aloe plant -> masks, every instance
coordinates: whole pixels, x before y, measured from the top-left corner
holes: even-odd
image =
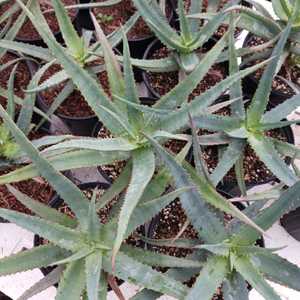
[[[97,74],[105,69],[105,67],[97,62],[95,66],[95,60],[98,60],[98,57],[92,54],[98,55],[102,53],[99,43],[92,43],[92,31],[83,31],[83,35],[80,37],[73,26],[72,22],[66,10],[75,8],[82,9],[92,7],[104,7],[113,5],[119,3],[121,0],[109,0],[98,3],[80,4],[65,6],[60,2],[52,2],[53,10],[56,9],[56,15],[66,46],[65,51],[80,64],[93,74]],[[29,87],[29,91],[33,94],[39,92],[57,85],[65,81],[65,87],[57,96],[47,113],[49,117],[67,97],[73,92],[75,88],[69,77],[64,70],[61,70],[34,89]],[[48,63],[48,69],[54,62],[54,58],[49,50],[44,48],[19,42],[14,41],[10,38],[4,36],[0,42],[1,51],[12,50],[20,52],[26,55],[29,55]],[[122,32],[119,30],[111,34],[109,38],[110,43],[114,46],[118,44],[122,37]],[[127,32],[135,23],[139,16],[136,12],[124,25],[124,31]],[[45,27],[49,35],[54,36],[47,25]],[[22,8],[16,3],[15,5],[20,9]],[[45,72],[46,68],[42,70]]]
[[[210,176],[214,185],[218,184],[226,174],[235,164],[239,165],[237,175],[240,187],[245,185],[241,183],[243,180],[243,172],[242,163],[238,163],[243,156],[243,152],[247,144],[249,144],[261,160],[277,178],[290,187],[297,182],[298,178],[283,160],[285,156],[293,157],[298,157],[299,152],[298,148],[286,142],[281,141],[266,136],[265,132],[270,130],[284,127],[295,123],[299,123],[299,120],[293,121],[283,121],[289,114],[298,107],[300,98],[296,95],[269,111],[265,111],[267,107],[272,84],[272,80],[280,63],[280,58],[292,27],[292,23],[289,22],[282,34],[272,54],[274,59],[266,68],[262,76],[256,91],[248,108],[245,108],[245,102],[243,102],[241,83],[237,82],[231,89],[231,97],[235,97],[240,96],[239,100],[231,105],[231,116],[220,116],[212,114],[204,114],[194,117],[193,121],[196,127],[210,130],[221,133],[226,136],[229,140],[228,146],[222,155],[217,166]],[[234,73],[237,69],[237,64],[236,49],[230,46],[231,64],[231,69]]]
[[[178,32],[170,26],[162,14],[158,5],[154,2],[148,2],[137,0],[132,0],[147,24],[155,34],[158,39],[170,50],[170,55],[169,59],[173,60],[173,69],[180,70],[184,73],[187,74],[191,73],[202,60],[202,58],[198,51],[212,36],[217,29],[224,20],[226,16],[226,14],[222,12],[218,13],[214,18],[202,27],[200,27],[200,21],[196,19],[188,19],[184,7],[183,0],[178,0],[178,12],[180,24],[180,30]],[[192,1],[189,11],[190,14],[198,13],[202,7],[202,1]],[[159,71],[168,71],[162,64]]]
[[[95,192],[91,202],[69,181],[60,174],[51,172],[51,165],[46,163],[46,168],[52,183],[62,194],[67,195],[66,201],[79,218],[72,218],[33,200],[12,187],[8,186],[10,192],[14,194],[17,199],[33,211],[38,216],[34,217],[4,209],[0,209],[0,215],[9,220],[47,239],[50,243],[1,259],[0,275],[2,276],[32,269],[38,267],[53,265],[58,266],[52,272],[25,292],[18,299],[28,299],[54,284],[59,282],[56,299],[80,299],[84,294],[87,299],[106,299],[108,283],[118,296],[124,299],[115,281],[115,276],[126,281],[182,299],[187,292],[187,288],[179,282],[152,269],[151,266],[158,266],[187,268],[201,265],[197,262],[189,259],[180,259],[150,252],[127,245],[122,246],[117,258],[114,270],[112,270],[111,263],[113,240],[116,234],[117,219],[113,218],[106,224],[101,224],[97,214],[95,199]],[[186,189],[182,189],[140,206],[140,210],[150,209],[159,210],[161,206],[173,200]],[[25,142],[29,148],[34,149],[30,144]],[[73,197],[77,198],[77,203],[74,202]]]
[[[4,125],[0,125],[0,139],[1,143],[0,150],[0,155],[2,158],[9,159],[13,159],[17,153],[19,149],[17,144],[15,143],[10,135],[10,133]]]
[[[47,26],[40,12],[38,2],[33,2],[32,12],[19,2],[62,67],[80,91],[106,128],[112,133],[113,138],[106,139],[80,138],[70,139],[48,148],[41,153],[50,160],[56,170],[70,169],[85,164],[95,165],[108,164],[118,160],[132,160],[131,174],[127,178],[128,187],[125,194],[124,202],[119,215],[117,234],[114,244],[114,259],[126,235],[130,221],[137,206],[155,178],[154,173],[159,166],[156,161],[153,149],[144,134],[146,134],[163,142],[169,139],[176,139],[190,141],[187,137],[177,133],[179,124],[175,118],[170,124],[168,118],[174,113],[173,109],[187,101],[188,96],[209,69],[226,45],[227,36],[226,34],[208,54],[203,64],[198,66],[184,81],[168,94],[160,99],[154,108],[143,106],[139,102],[133,76],[127,40],[124,35],[124,57],[123,61],[124,77],[121,72],[118,63],[108,42],[101,29],[93,17],[98,36],[101,42],[112,95],[112,100],[108,98],[101,88],[92,77],[75,58],[67,54],[61,46],[48,33]],[[39,174],[41,170],[37,168],[34,157],[29,156],[35,166],[31,165],[1,177],[1,183],[13,182]],[[259,65],[235,74],[222,84],[218,85],[214,91],[217,96],[238,79],[261,67]],[[66,15],[61,8],[58,0],[54,0],[54,7],[57,11],[58,21],[61,13],[66,21]],[[242,219],[258,229],[256,225],[249,220],[244,218],[243,214],[238,211],[232,211],[233,215],[237,215]],[[214,100],[207,94],[208,102],[201,109],[206,109]],[[183,115],[188,125],[187,111],[180,111],[179,116]],[[82,156],[82,151],[94,156],[90,159]],[[216,198],[216,203],[224,202],[224,198]],[[169,180],[165,180],[161,187],[167,186]],[[214,111],[217,107],[211,106],[209,111]],[[76,155],[81,155],[81,160],[75,159]],[[189,142],[184,151],[188,150]],[[200,102],[194,101],[194,106]],[[203,182],[204,189],[207,182]],[[122,185],[122,190],[127,186]],[[184,104],[183,109],[188,108]],[[223,205],[218,205],[219,209]]]
[[[275,19],[268,11],[263,4],[256,1],[250,1],[255,8],[255,10],[240,6],[233,6],[227,9],[227,12],[234,11],[240,16],[236,26],[247,30],[253,34],[263,39],[263,44],[247,48],[242,48],[238,50],[238,55],[243,56],[248,55],[244,60],[245,64],[269,57],[274,49],[282,31],[290,21],[292,24],[292,29],[286,42],[284,50],[281,54],[281,59],[277,69],[278,73],[283,65],[287,74],[286,79],[291,87],[298,83],[290,81],[291,69],[294,67],[299,68],[299,13],[300,5],[299,1],[279,0],[272,0],[273,9],[276,15]],[[216,13],[209,13],[205,14],[196,14],[188,16],[194,19],[205,18],[210,19],[214,17]],[[229,24],[229,18],[224,22]]]
[[[197,231],[202,242],[192,240],[188,241],[184,239],[170,240],[153,240],[147,239],[148,243],[159,246],[175,246],[193,250],[191,257],[196,257],[204,265],[199,269],[195,268],[192,272],[184,271],[177,272],[173,269],[169,270],[167,274],[188,283],[192,278],[194,283],[184,299],[197,299],[201,294],[201,299],[211,300],[213,296],[221,291],[224,299],[248,299],[248,283],[266,299],[281,299],[267,280],[286,286],[295,290],[299,290],[300,269],[295,265],[280,257],[276,252],[281,249],[265,249],[255,243],[260,237],[257,231],[251,229],[247,225],[243,225],[234,219],[224,228],[210,236],[210,242],[206,237],[205,231],[192,221],[199,219],[199,212],[202,210],[196,211],[196,204],[191,211],[189,220]],[[289,211],[299,207],[299,202],[296,194],[299,190],[300,186],[298,182],[280,195],[270,206],[263,208],[266,202],[262,194],[262,201],[255,202],[245,209],[244,213],[251,218],[265,230],[269,228],[281,217]],[[200,182],[203,174],[197,172],[186,163],[183,169],[175,168],[175,161],[156,143],[157,152],[172,172],[175,179],[181,177],[181,181],[187,180],[196,183]],[[133,298],[143,300],[146,296],[150,299],[157,299],[161,295],[145,289]],[[192,191],[186,191],[186,199],[192,200]],[[184,200],[184,193],[181,197],[181,202],[184,206],[188,200]],[[177,186],[181,185],[177,179]],[[212,219],[208,217],[211,223]]]

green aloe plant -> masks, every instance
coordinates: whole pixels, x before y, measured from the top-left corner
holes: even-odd
[[[196,127],[210,130],[221,133],[229,139],[228,147],[223,153],[217,166],[210,176],[211,180],[215,186],[219,183],[229,170],[236,164],[237,176],[240,187],[245,193],[245,184],[242,183],[244,175],[242,165],[239,160],[243,158],[243,152],[247,143],[251,146],[258,156],[276,177],[282,181],[286,185],[291,186],[297,182],[298,178],[284,161],[282,157],[290,156],[291,158],[298,157],[299,152],[298,148],[293,145],[266,136],[265,132],[270,130],[284,127],[300,121],[283,121],[290,113],[298,107],[300,98],[296,95],[269,111],[265,111],[267,106],[272,84],[272,80],[280,63],[280,58],[292,27],[292,23],[289,22],[282,34],[272,54],[275,59],[269,64],[264,72],[254,95],[248,108],[244,107],[245,103],[242,98],[241,82],[236,82],[231,89],[231,97],[235,97],[240,96],[239,100],[231,105],[231,116],[220,116],[212,114],[204,114],[194,117],[193,121]],[[231,72],[237,71],[237,62],[236,51],[234,47],[230,47],[229,51],[231,56],[230,62]]]
[[[154,2],[148,2],[137,0],[133,0],[134,3],[141,15],[159,40],[170,50],[170,57],[161,61],[159,69],[151,68],[151,71],[158,71],[163,72],[170,71],[170,60],[173,66],[172,70],[180,70],[185,74],[191,73],[199,64],[202,58],[198,51],[212,36],[225,19],[226,14],[222,12],[218,13],[215,17],[202,27],[200,27],[200,21],[196,19],[188,19],[184,8],[184,4],[183,0],[178,0],[178,10],[180,25],[180,31],[178,32],[170,26],[165,18],[162,14],[158,5]],[[202,7],[202,1],[191,1],[189,12],[191,14],[199,13]],[[147,66],[143,66],[146,70]]]
[[[8,82],[8,89],[0,88],[1,94],[7,99],[6,110],[8,114],[11,118],[16,120],[16,124],[24,133],[27,136],[36,129],[34,124],[32,124],[32,120],[33,112],[43,117],[48,118],[45,114],[35,107],[34,108],[35,98],[33,95],[26,95],[24,99],[17,97],[14,93],[15,75],[20,61],[28,59],[27,57],[21,57],[4,65],[3,68],[9,67],[11,64],[15,64],[10,75]],[[6,167],[13,162],[14,164],[23,163],[25,158],[24,155],[12,136],[10,132],[3,122],[0,124],[1,156],[2,158],[1,165]],[[37,147],[41,147],[55,143],[55,140],[59,141],[64,140],[65,137],[61,136],[54,137],[56,138],[46,137],[33,141],[33,144]],[[32,78],[28,86],[30,87],[35,86],[43,72],[43,70],[39,70]]]
[[[283,65],[288,74],[286,79],[291,87],[294,87],[295,82],[291,82],[289,78],[291,74],[291,67],[299,67],[299,46],[299,15],[300,5],[299,1],[279,0],[272,0],[273,10],[278,18],[274,18],[262,4],[255,1],[250,1],[256,9],[255,10],[241,6],[233,6],[227,9],[226,12],[236,11],[239,16],[239,20],[237,22],[237,26],[247,30],[253,34],[263,39],[264,43],[260,45],[247,48],[242,48],[237,51],[238,56],[245,56],[244,63],[249,63],[261,59],[265,59],[271,55],[273,49],[274,49],[282,31],[290,21],[293,25],[285,45],[284,50],[281,54],[280,63],[277,68],[277,73]],[[188,16],[192,19],[210,19],[215,17],[216,13],[209,13],[203,14],[202,13]],[[228,16],[224,23],[229,23],[229,18]]]
[[[123,63],[124,77],[110,46],[101,29],[93,17],[98,36],[101,42],[112,95],[112,100],[108,98],[102,89],[77,60],[65,53],[64,49],[55,41],[44,27],[47,26],[40,12],[38,3],[34,1],[31,13],[24,5],[22,7],[45,41],[55,57],[80,91],[106,128],[112,133],[113,138],[104,139],[84,138],[71,138],[48,148],[41,153],[48,158],[54,169],[59,170],[71,169],[84,165],[96,165],[107,164],[120,160],[130,161],[132,165],[129,176],[118,186],[116,182],[117,189],[124,189],[128,185],[119,217],[117,233],[114,245],[114,259],[127,233],[128,227],[138,203],[151,191],[153,185],[159,184],[161,188],[154,192],[160,192],[157,197],[163,192],[168,183],[169,179],[160,168],[155,159],[154,151],[144,134],[146,134],[163,142],[169,139],[176,139],[190,141],[187,137],[177,133],[181,122],[188,125],[188,115],[185,109],[189,106],[183,105],[183,111],[174,114],[183,120],[178,123],[176,118],[170,123],[170,118],[175,108],[187,101],[188,96],[209,69],[226,45],[227,35],[225,35],[207,55],[204,63],[196,68],[184,81],[168,94],[160,99],[154,107],[140,105],[134,81],[127,40],[124,35],[124,59]],[[34,164],[1,177],[1,183],[13,182],[39,174],[43,175],[37,166],[35,158],[27,154]],[[217,97],[238,79],[262,66],[259,65],[237,73],[212,90]],[[203,106],[199,105],[200,99],[193,102],[201,111],[207,109],[213,112],[221,106],[207,108],[214,100],[208,93],[207,102],[203,101]],[[241,213],[231,206],[226,207],[227,211],[232,210],[232,214],[236,215],[259,230],[257,226]],[[216,196],[214,204],[222,210],[224,198]],[[158,168],[160,176],[167,177],[161,182],[157,183],[154,173]],[[53,0],[55,10],[60,8],[58,0]],[[190,143],[186,144],[185,151],[187,151]],[[207,182],[203,182],[203,187],[205,190]],[[63,14],[63,9],[56,14]],[[208,201],[205,197],[202,201]],[[87,158],[87,154],[91,156]]]
[[[147,242],[157,246],[175,246],[193,250],[191,257],[196,257],[203,265],[200,269],[176,272],[173,268],[166,273],[171,277],[187,282],[192,278],[196,280],[184,299],[198,299],[200,294],[202,299],[212,300],[213,295],[220,292],[219,287],[225,300],[234,299],[248,299],[249,289],[247,283],[255,289],[266,299],[281,299],[266,280],[266,279],[299,291],[300,269],[295,265],[282,258],[275,253],[278,249],[264,249],[255,243],[260,237],[258,232],[234,219],[224,228],[211,227],[213,219],[206,215],[201,215],[201,209],[194,190],[190,190],[182,194],[180,198],[183,208],[189,200],[194,203],[193,210],[189,211],[189,220],[197,231],[201,241],[180,239],[175,240],[156,240],[146,239]],[[265,230],[269,228],[281,217],[289,211],[297,208],[300,204],[296,195],[299,191],[300,186],[298,182],[287,190],[283,191],[280,196],[269,206],[265,208],[266,198],[262,192],[261,201],[255,202],[245,209],[244,213],[251,218]],[[200,184],[206,174],[202,171],[196,171],[186,162],[181,168],[172,157],[158,144],[152,140],[158,154],[172,173],[177,187],[189,183]],[[136,299],[157,299],[161,294],[145,289],[133,298]],[[210,225],[203,228],[199,226],[202,218],[207,218],[206,223]],[[206,234],[209,229],[215,233]],[[206,193],[201,193],[203,197]],[[280,266],[280,271],[276,266]]]
[[[17,144],[15,143],[10,135],[10,133],[7,129],[4,124],[1,124],[0,127],[0,144],[1,142],[0,151],[0,156],[3,158],[7,159],[11,159],[15,158],[15,157],[18,152],[19,148]]]
[[[115,276],[129,282],[146,287],[155,291],[165,293],[178,298],[183,298],[188,289],[180,283],[152,269],[151,266],[158,266],[188,268],[194,266],[200,266],[199,262],[187,259],[181,259],[153,253],[126,245],[122,246],[115,263],[113,271],[111,265],[111,259],[114,239],[116,235],[117,219],[113,217],[107,224],[101,224],[97,214],[95,192],[90,202],[74,184],[56,171],[36,150],[5,112],[2,108],[1,114],[8,126],[14,133],[15,137],[29,156],[35,156],[36,162],[44,175],[67,203],[75,214],[77,218],[72,218],[33,200],[12,187],[8,186],[9,190],[15,195],[17,199],[33,211],[38,216],[30,216],[4,209],[0,209],[1,216],[47,239],[51,243],[1,259],[0,275],[2,276],[32,269],[38,267],[53,265],[59,265],[56,269],[23,294],[19,299],[27,299],[47,288],[55,283],[59,283],[56,299],[80,299],[84,295],[85,299],[106,299],[107,289],[108,284],[122,297],[113,277]],[[168,194],[140,205],[137,217],[141,217],[144,211],[145,222],[164,206],[171,202],[189,187]],[[100,199],[100,204],[105,199]],[[132,225],[136,227],[136,222]]]

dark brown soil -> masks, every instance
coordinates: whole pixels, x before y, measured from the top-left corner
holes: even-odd
[[[150,238],[157,239],[171,239],[176,237],[185,223],[187,219],[186,215],[180,203],[179,198],[170,204],[161,211],[157,218],[157,224],[154,229],[153,236]],[[175,247],[168,247],[156,246],[152,245],[152,250],[158,252],[169,255],[179,257],[184,257],[193,252],[188,249],[179,248]],[[191,239],[197,239],[198,237],[197,233],[191,225],[189,225],[180,238]]]
[[[151,86],[160,96],[164,95],[174,88],[178,83],[178,71],[174,72],[154,73],[148,72],[147,75],[148,79]],[[210,88],[222,80],[226,77],[226,71],[224,66],[220,64],[217,64],[212,66],[212,67],[203,79],[189,96],[189,100],[193,99],[197,96],[203,93]],[[149,58],[156,59],[167,57],[169,55],[169,51],[166,47],[162,47],[155,51]]]
[[[123,0],[122,2],[113,6],[105,8],[94,8],[93,11],[95,15],[105,34],[109,34],[118,29],[121,25],[125,24],[128,19],[136,12],[133,2],[130,0]],[[128,40],[135,40],[147,37],[154,35],[153,34],[150,29],[141,17],[134,26],[128,33]],[[167,16],[170,17],[171,13],[171,7],[167,4]],[[106,0],[102,0],[98,2],[103,2]]]
[[[14,94],[23,99],[25,95],[23,90],[25,90],[30,81],[31,77],[31,75],[27,65],[24,61],[20,61],[16,70],[15,76],[14,87]],[[7,87],[10,75],[14,66],[15,65],[12,65],[0,72],[0,86],[5,89],[7,89]],[[18,58],[17,56],[9,52],[7,52],[0,60],[0,65],[3,65]],[[5,108],[7,103],[7,99],[4,97],[0,95],[0,104]]]
[[[279,70],[278,75],[290,81],[299,86],[300,86],[300,69],[297,65],[293,66],[287,63]],[[280,92],[287,95],[291,95],[295,94],[294,90],[286,83],[277,76],[273,79],[272,86],[273,90]],[[253,36],[249,42],[248,41],[247,47],[251,46],[251,47],[260,45],[265,43],[266,41],[263,39],[259,37],[255,36]],[[261,77],[263,73],[264,69],[259,69],[254,75],[256,80],[258,81]],[[258,63],[261,61],[256,61],[250,64],[254,64],[253,65]]]
[[[36,30],[31,22],[28,19],[23,25],[17,35],[17,39],[32,40],[40,40],[40,35]],[[55,33],[59,32],[59,26],[54,12],[44,13],[44,15],[52,32]],[[53,8],[50,1],[45,0],[40,1],[41,11],[43,12]],[[10,1],[0,6],[0,16],[10,8],[15,2],[14,1]],[[78,2],[75,0],[61,0],[65,6],[70,5],[76,4]],[[77,13],[77,9],[68,10],[70,18],[74,19]],[[14,24],[18,17],[21,12],[21,8],[17,13],[15,13],[13,17],[12,24]]]
[[[59,114],[70,117],[86,117],[93,116],[94,112],[88,104],[85,99],[81,94],[79,90],[75,89],[71,95],[61,104],[57,110]],[[57,96],[65,85],[65,81],[56,86],[48,89],[40,93],[44,102],[47,106],[51,106]],[[97,74],[98,79],[105,92],[109,95],[109,86],[108,79],[106,71],[104,71]],[[41,79],[41,82],[43,82],[52,76],[56,73],[62,69],[59,65],[52,65],[44,74]]]
[[[186,144],[186,142],[185,141],[175,140],[171,139],[173,140],[169,140],[164,146],[174,154],[178,154],[183,148]]]
[[[116,204],[118,200],[118,198],[114,198],[111,202],[108,203],[105,207],[100,210],[99,209],[98,215],[101,222],[103,224],[107,223],[109,219],[109,215],[114,204]],[[58,210],[63,213],[73,218],[74,214],[71,210],[66,203],[63,202],[59,207]],[[91,199],[93,195],[93,187],[89,189],[83,190],[84,195],[89,199]],[[96,199],[99,199],[104,194],[106,190],[98,188],[96,194]]]
[[[126,162],[124,161],[117,161],[113,164],[106,165],[102,165],[98,168],[103,172],[105,173],[105,174],[109,179],[112,182],[116,180],[124,169]],[[112,138],[113,136],[108,129],[104,126],[102,126],[98,133],[97,137],[103,139],[108,138]]]
[[[28,180],[17,183],[11,184],[18,190],[32,198],[40,202],[47,204],[51,197],[53,193],[51,186],[45,181],[39,177],[38,181],[33,180]],[[22,204],[10,193],[8,191],[5,185],[0,185],[0,207],[13,210],[24,213],[31,214],[31,211]],[[1,176],[9,171],[2,172],[0,174]],[[13,169],[9,170],[12,171]]]

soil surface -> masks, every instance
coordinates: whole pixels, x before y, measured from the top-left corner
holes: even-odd
[[[93,111],[85,99],[81,94],[79,90],[75,88],[69,97],[66,98],[56,111],[57,112],[62,115],[70,117],[87,117],[95,115]],[[64,87],[66,83],[63,82],[58,85],[41,92],[41,95],[45,104],[50,107],[59,93],[61,92]],[[106,71],[103,71],[97,74],[98,79],[105,92],[109,95],[109,86],[108,79]],[[61,70],[61,67],[58,65],[52,65],[43,75],[40,82],[43,82]]]
[[[103,30],[106,35],[111,33],[117,29],[122,25],[126,23],[131,16],[136,12],[133,2],[130,0],[123,0],[123,1],[113,6],[104,8],[94,8],[93,11],[97,19]],[[151,36],[154,34],[143,20],[144,19],[140,18],[133,27],[128,34],[128,40],[135,40]],[[170,5],[166,5],[166,13],[168,18],[170,17],[172,9],[171,9]],[[101,0],[99,2],[103,2],[106,0]]]
[[[33,180],[28,180],[17,183],[11,184],[18,190],[30,197],[42,203],[47,204],[51,197],[53,193],[53,191],[51,187],[46,181],[39,177],[38,181]],[[18,201],[7,189],[4,185],[0,185],[0,207],[3,208],[9,209],[28,214],[31,214],[31,211]],[[7,173],[8,171],[2,172],[1,170],[0,175]],[[13,172],[13,169],[9,170]]]
[[[16,70],[14,84],[14,94],[21,98],[24,98],[25,94],[23,90],[26,90],[26,88],[30,81],[31,77],[31,75],[27,65],[25,61],[23,60],[17,62],[18,66]],[[10,76],[11,73],[15,65],[16,64],[13,64],[6,68],[1,71],[0,72],[0,87],[6,89],[8,88],[8,83]],[[0,59],[0,63],[1,67],[6,64],[13,61],[19,57],[9,52],[8,52]],[[5,108],[7,104],[7,99],[4,97],[0,95],[0,104]]]
[[[17,39],[32,40],[40,40],[40,35],[36,30],[31,22],[27,19],[21,28],[17,35]],[[43,14],[50,28],[53,33],[59,33],[59,26],[54,12],[48,12]],[[41,10],[43,12],[53,8],[51,1],[47,0],[42,0],[38,2],[40,2]],[[4,14],[16,1],[10,1],[1,5],[0,10],[0,16]],[[78,2],[75,0],[62,0],[62,2],[65,6],[72,5],[76,4]],[[75,16],[76,18],[77,11],[76,9],[68,10],[70,18],[74,20]],[[13,25],[17,20],[17,19],[21,12],[20,10],[14,14],[12,20]],[[5,25],[1,23],[2,27]]]
[[[101,171],[101,172],[105,173],[106,177],[112,182],[113,182],[117,179],[124,169],[126,164],[126,161],[116,161],[114,164],[104,165],[99,166],[99,168]],[[97,138],[105,139],[106,138],[113,138],[113,136],[109,130],[104,126],[102,126],[99,131],[97,135]]]
[[[297,65],[293,66],[291,64],[285,63],[278,73],[278,75],[290,81],[299,86],[300,86],[300,69]],[[272,86],[273,90],[287,95],[291,95],[295,94],[294,90],[285,82],[277,76],[273,79]],[[250,46],[252,47],[260,45],[265,43],[266,41],[265,40],[261,38],[256,36],[252,36],[252,37],[249,41],[246,46],[248,47]],[[260,69],[254,73],[255,79],[258,81],[261,77],[263,73],[264,69]],[[253,65],[258,63],[261,61],[254,61],[256,62],[250,63]],[[287,62],[289,61],[288,59]]]
[[[153,73],[147,71],[147,77],[152,88],[160,95],[164,95],[174,88],[178,83],[178,73],[176,70],[175,72]],[[203,93],[210,88],[225,78],[227,73],[224,65],[220,64],[215,64],[209,71],[194,90],[189,96],[189,100],[193,99],[197,96]],[[157,49],[152,55],[150,55],[149,59],[157,59],[164,58],[170,55],[170,51],[165,47]]]
[[[150,238],[157,239],[171,239],[175,237],[179,233],[181,229],[184,225],[187,219],[187,217],[182,207],[181,208],[180,200],[176,199],[161,211],[157,218],[157,224],[154,229],[153,236]],[[179,248],[175,247],[165,247],[152,245],[151,247],[153,251],[159,252],[165,254],[178,257],[184,257],[193,252],[188,249]],[[182,234],[181,238],[190,239],[198,239],[198,235],[194,228],[190,224]]]

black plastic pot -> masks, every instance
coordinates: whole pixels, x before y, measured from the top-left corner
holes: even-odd
[[[73,117],[64,115],[57,112],[53,113],[58,117],[67,125],[70,130],[72,134],[80,136],[90,136],[94,127],[98,120],[98,118],[94,115],[86,117]],[[42,111],[46,113],[47,112],[49,108],[40,93],[38,94],[37,95],[37,105]],[[50,126],[49,122],[45,121],[46,126]]]
[[[73,117],[64,115],[59,113],[55,113],[68,127],[70,130],[74,135],[83,136],[90,136],[93,129],[98,120],[98,118],[94,115],[87,117]],[[37,97],[37,102],[38,106],[42,111],[47,112],[47,111],[49,107],[45,105],[43,99],[39,94]]]
[[[159,99],[161,96],[152,86],[150,82],[148,72],[144,70],[142,71],[143,81],[147,88],[151,96],[157,99]],[[163,47],[163,44],[157,39],[155,39],[149,46],[145,52],[144,55],[143,59],[150,59],[150,58],[155,51]],[[228,62],[223,62],[218,64],[218,65],[222,65],[226,71],[226,74],[228,74],[229,70],[228,66]],[[215,44],[214,40],[210,41],[203,46],[206,49],[210,49],[210,43],[212,42]]]
[[[251,74],[243,78],[243,89],[245,93],[250,95],[254,95],[259,83],[259,79],[255,78],[254,74]],[[274,107],[288,99],[292,97],[295,94],[288,94],[272,89],[270,96],[270,107]],[[244,42],[243,44],[243,48],[247,47],[254,37],[253,33],[249,33],[246,37]],[[243,66],[244,69],[252,65],[251,64]]]
[[[148,97],[140,97],[141,104],[151,106],[156,102],[156,99]],[[101,129],[103,125],[101,122],[97,122],[97,123],[94,127],[92,131],[92,137],[97,137],[98,135],[99,130]],[[108,182],[112,183],[112,180],[104,170],[102,170],[101,166],[99,166],[97,167],[98,171],[104,179]]]
[[[144,57],[144,54],[149,45],[153,42],[155,38],[155,37],[154,33],[152,35],[144,37],[133,39],[128,38],[128,42],[130,51],[130,55],[132,58],[141,59]],[[143,81],[143,72],[140,68],[136,67],[133,67],[133,69],[136,81],[140,82]],[[172,8],[170,11],[170,15],[168,18],[169,23],[171,24],[174,16],[174,12]],[[122,53],[123,53],[123,48],[122,41],[117,47],[118,50]],[[170,6],[171,8],[171,4],[169,4]]]
[[[106,191],[110,186],[110,184],[99,182],[91,182],[89,183],[83,183],[78,185],[79,189],[81,190],[85,190],[91,188],[93,189],[97,187],[101,189],[105,189]],[[56,194],[50,200],[48,204],[50,207],[58,209],[62,204],[64,202],[60,197],[60,196]],[[43,245],[43,238],[35,234],[34,239],[34,247],[37,247]],[[52,271],[55,269],[55,266],[51,267],[45,267],[40,269],[42,273],[46,276]]]
[[[297,208],[297,209],[286,214],[281,218],[280,222],[281,224],[290,235],[297,240],[300,241],[300,208]]]
[[[0,300],[13,300],[13,299],[9,297],[2,292],[0,290]]]
[[[83,29],[90,30],[94,30],[93,22],[92,21],[90,15],[90,9],[88,8],[84,9],[79,9],[78,17],[77,18],[77,22],[79,30],[82,31]],[[80,4],[86,4],[92,2],[89,0],[79,0]]]
[[[156,35],[152,34],[147,36],[133,39],[132,38],[128,38],[128,42],[130,51],[130,57],[138,59],[142,59],[147,48],[151,42],[155,39],[155,36]],[[79,22],[83,28],[90,30],[94,30],[93,22],[92,22],[90,17],[89,12],[83,12],[80,17],[80,21]],[[133,67],[134,74],[136,82],[141,82],[143,79],[142,74],[142,70],[137,67]],[[172,8],[171,4],[169,4],[171,9],[170,10],[170,15],[168,18],[169,23],[172,23],[173,21],[174,12]],[[123,44],[121,41],[116,47],[120,52],[121,53],[123,53]]]

